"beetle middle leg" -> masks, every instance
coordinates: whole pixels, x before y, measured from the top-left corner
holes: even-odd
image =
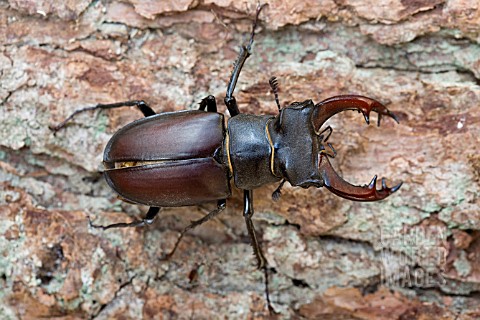
[[[224,102],[232,118],[240,113],[236,100],[233,94],[235,87],[244,64],[247,59],[251,54],[251,47],[253,43],[255,34],[255,30],[258,23],[258,19],[260,11],[268,4],[258,5],[255,18],[252,28],[250,39],[247,45],[242,45],[239,55],[236,60],[234,64],[234,69],[232,73],[228,84],[227,89],[226,95],[224,99]]]
[[[212,95],[210,95],[203,99],[202,99],[200,103],[199,104],[199,110],[205,111],[203,110],[207,109],[207,112],[217,112],[217,106],[215,97]]]
[[[257,260],[257,265],[258,269],[262,269],[264,271],[265,281],[265,291],[268,308],[271,313],[275,312],[271,304],[269,294],[268,268],[268,263],[264,255],[260,245],[257,238],[255,229],[253,223],[251,219],[254,213],[253,204],[253,190],[244,190],[244,216],[248,232],[251,239],[251,243],[255,256]]]
[[[170,259],[173,255],[184,236],[186,232],[212,219],[222,212],[226,207],[226,201],[224,198],[223,200],[219,200],[217,204],[217,208],[209,213],[205,216],[200,219],[191,222],[191,224],[186,227],[181,233],[176,242],[172,250],[166,255],[165,259]]]
[[[124,107],[129,107],[134,106],[138,108],[142,112],[145,117],[148,117],[156,114],[154,110],[143,100],[130,100],[132,101],[127,101],[109,104],[98,104],[92,107],[88,107],[76,110],[62,122],[55,126],[49,126],[50,130],[51,130],[55,133],[64,127],[71,120],[77,115],[84,112],[100,109],[110,109]]]
[[[91,222],[90,217],[89,219],[89,223],[91,227],[105,230],[113,228],[117,228],[138,227],[142,227],[147,225],[151,225],[155,220],[161,208],[157,207],[150,207],[144,219],[138,220],[134,220],[133,222],[127,223],[117,223],[104,226],[102,225],[96,225]]]

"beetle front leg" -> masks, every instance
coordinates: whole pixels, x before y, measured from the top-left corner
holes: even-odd
[[[269,294],[268,268],[268,263],[264,255],[260,245],[257,238],[255,229],[253,223],[251,219],[254,213],[253,204],[253,190],[244,190],[244,216],[248,232],[251,239],[251,243],[255,256],[257,260],[257,265],[258,269],[262,269],[264,271],[265,279],[265,291],[268,309],[271,314],[275,312],[271,304]]]
[[[198,220],[192,221],[190,225],[189,225],[182,231],[175,244],[173,249],[166,255],[165,259],[167,260],[171,258],[175,252],[177,248],[184,236],[186,232],[212,219],[222,212],[226,207],[226,200],[224,199],[218,201],[216,209],[212,211],[202,218]]]
[[[251,47],[253,43],[255,34],[255,30],[258,22],[259,12],[268,4],[258,5],[255,18],[252,28],[250,39],[247,45],[242,45],[241,50],[234,64],[234,69],[232,73],[228,84],[227,89],[226,95],[224,99],[224,102],[232,118],[240,113],[235,97],[233,95],[238,79],[244,64],[247,59],[251,54]]]
[[[151,225],[155,220],[159,212],[160,208],[158,207],[150,207],[144,219],[140,220],[134,220],[133,222],[127,223],[117,223],[104,226],[102,225],[96,225],[91,222],[90,217],[88,217],[90,227],[97,228],[105,230],[113,228],[139,227],[142,227],[147,225]]]
[[[127,101],[109,104],[97,104],[96,106],[79,109],[75,111],[62,122],[55,126],[49,126],[49,129],[55,133],[64,127],[71,120],[77,115],[84,112],[100,109],[110,109],[124,107],[129,107],[134,106],[138,108],[142,112],[145,117],[148,117],[156,114],[152,108],[148,106],[146,102],[142,100],[134,100],[130,101]]]

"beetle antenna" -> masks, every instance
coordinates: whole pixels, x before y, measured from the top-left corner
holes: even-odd
[[[269,79],[269,83],[272,91],[275,97],[275,101],[280,112],[281,108],[278,97],[278,81],[276,77],[274,76],[273,76]]]
[[[272,197],[273,201],[278,201],[280,199],[281,195],[281,190],[283,186],[286,181],[286,179],[283,179],[280,184],[272,194]]]
[[[333,132],[333,130],[331,126],[329,126],[327,127],[319,133],[318,132],[319,140],[322,142],[326,143],[330,137]],[[328,133],[325,138],[324,138],[323,134],[328,131]]]
[[[335,158],[337,154],[337,153],[332,144],[331,143],[327,143],[328,147],[331,149],[332,153],[333,154],[326,154],[332,158]]]
[[[322,150],[318,153],[323,154],[333,159],[334,158],[336,157],[337,153],[332,144],[331,143],[327,143],[327,146],[330,148],[331,152],[326,150],[324,146],[322,144]]]

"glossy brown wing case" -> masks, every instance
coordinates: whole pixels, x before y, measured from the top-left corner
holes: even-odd
[[[109,185],[121,196],[133,202],[158,207],[185,206],[227,198],[230,194],[230,188],[227,168],[215,155],[221,155],[225,130],[222,114],[199,111],[184,111],[186,112],[165,113],[137,120],[121,129],[114,135],[106,147],[104,155],[104,162],[106,166],[105,177]]]

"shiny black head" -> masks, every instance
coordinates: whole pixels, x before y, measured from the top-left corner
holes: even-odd
[[[269,130],[275,150],[274,159],[275,174],[284,178],[293,186],[299,186],[303,188],[314,187],[321,187],[325,184],[319,173],[318,166],[318,161],[319,153],[326,148],[322,143],[325,138],[317,134],[312,121],[312,116],[315,106],[311,100],[307,100],[301,103],[294,103],[280,111],[279,115],[275,117],[269,126]]]

